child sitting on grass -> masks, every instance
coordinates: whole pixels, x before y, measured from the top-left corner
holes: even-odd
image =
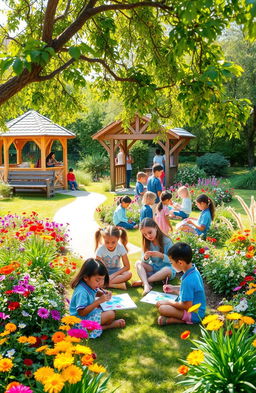
[[[148,217],[149,218],[153,218],[153,213],[152,206],[154,205],[156,197],[156,194],[152,192],[148,191],[146,191],[142,199],[142,205],[143,205],[140,212],[140,221],[141,223],[143,219]]]
[[[185,186],[180,186],[177,192],[179,197],[183,200],[181,204],[177,203],[173,203],[173,208],[170,212],[170,216],[173,218],[180,218],[184,219],[188,218],[192,210],[192,203],[190,194],[189,189]]]
[[[198,323],[204,318],[206,306],[206,300],[203,281],[199,272],[196,267],[192,263],[192,249],[188,244],[179,242],[175,244],[169,249],[167,253],[174,269],[178,272],[182,272],[184,273],[181,279],[181,286],[164,285],[163,288],[164,292],[178,294],[179,296],[178,301],[169,300],[167,301],[159,301],[156,305],[160,314],[158,320],[158,324],[161,326],[176,323],[184,323],[189,324]],[[199,305],[196,309],[197,313],[187,311],[194,305]]]
[[[121,227],[127,229],[137,229],[138,225],[133,221],[128,219],[126,214],[126,210],[129,206],[132,201],[130,197],[128,196],[123,196],[118,199],[117,203],[117,207],[115,210],[113,217],[113,222],[115,226]]]

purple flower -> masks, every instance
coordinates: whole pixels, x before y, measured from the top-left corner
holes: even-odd
[[[56,310],[52,310],[51,313],[52,318],[55,320],[60,320],[61,316],[60,312]]]
[[[242,287],[243,286],[239,286],[235,288],[234,287],[233,291],[239,291]]]
[[[44,319],[47,319],[48,318],[50,314],[49,310],[48,310],[45,308],[42,308],[38,309],[38,313],[37,311],[38,316]]]
[[[20,252],[24,252],[25,250],[25,248],[24,247],[20,247],[19,250]]]
[[[0,313],[0,319],[4,319],[3,320],[10,318],[10,315],[6,315],[5,313],[1,312]]]

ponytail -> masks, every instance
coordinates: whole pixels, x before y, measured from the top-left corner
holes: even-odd
[[[125,196],[119,197],[117,201],[117,205],[120,205],[122,202],[127,203],[131,203],[132,201],[132,199],[128,196],[127,195]]]
[[[167,200],[171,200],[172,198],[172,193],[169,191],[163,191],[160,196],[160,201],[157,206],[157,209],[159,213],[163,208],[163,204],[162,202]]]
[[[95,233],[95,251],[96,251],[101,241],[102,237],[104,238],[104,236],[112,236],[117,238],[118,240],[121,239],[121,242],[127,251],[128,251],[127,247],[128,239],[127,232],[122,228],[119,229],[118,227],[111,225],[110,225],[105,228],[99,228]]]
[[[102,237],[102,233],[103,229],[101,228],[99,228],[95,233],[94,237],[95,239],[95,251],[96,251],[98,247],[100,242],[101,242]]]
[[[163,209],[163,205],[162,201],[160,201],[157,206],[157,211],[159,212]]]
[[[207,204],[210,211],[211,217],[213,221],[215,214],[215,205],[212,199],[205,194],[201,194],[196,198],[196,202],[201,203],[203,203],[202,202]]]
[[[128,242],[128,238],[126,230],[122,228],[120,228],[119,231],[121,242],[125,248],[126,250],[127,252],[128,250],[127,246]]]

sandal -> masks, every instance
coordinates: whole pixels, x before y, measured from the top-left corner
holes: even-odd
[[[131,285],[131,287],[139,287],[143,286],[143,285],[142,281],[134,281]]]
[[[168,325],[167,320],[168,318],[164,316],[160,316],[159,315],[158,320],[157,322],[159,326],[164,326]]]

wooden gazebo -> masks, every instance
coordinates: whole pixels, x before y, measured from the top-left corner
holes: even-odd
[[[116,149],[120,146],[124,152],[126,157],[127,153],[133,144],[138,140],[155,140],[163,149],[165,153],[166,163],[170,163],[170,156],[173,155],[173,163],[169,165],[166,165],[165,171],[166,177],[166,186],[169,187],[178,167],[178,157],[181,150],[188,144],[191,139],[195,137],[194,135],[182,128],[174,128],[163,132],[161,128],[152,133],[147,130],[151,118],[147,116],[136,116],[129,126],[127,131],[124,127],[121,120],[113,122],[93,135],[93,139],[98,141],[107,151],[110,157],[111,190],[114,191],[117,186],[121,186],[126,184],[126,165],[115,165],[115,159]],[[161,138],[161,134],[165,136]]]
[[[54,188],[56,189],[67,188],[67,173],[68,169],[67,154],[67,139],[74,138],[75,134],[56,124],[44,116],[33,110],[30,110],[17,118],[12,120],[7,123],[7,131],[0,132],[0,180],[7,181],[10,172],[23,171],[35,171],[35,173],[41,171],[54,171]],[[29,168],[22,166],[22,151],[27,142],[33,142],[40,148],[40,156],[37,164],[35,161]],[[52,145],[54,141],[59,141],[62,147],[63,157],[63,161],[61,165],[48,168],[46,166],[46,157],[51,151]],[[9,164],[9,147],[13,144],[17,153],[17,160],[16,164]]]

